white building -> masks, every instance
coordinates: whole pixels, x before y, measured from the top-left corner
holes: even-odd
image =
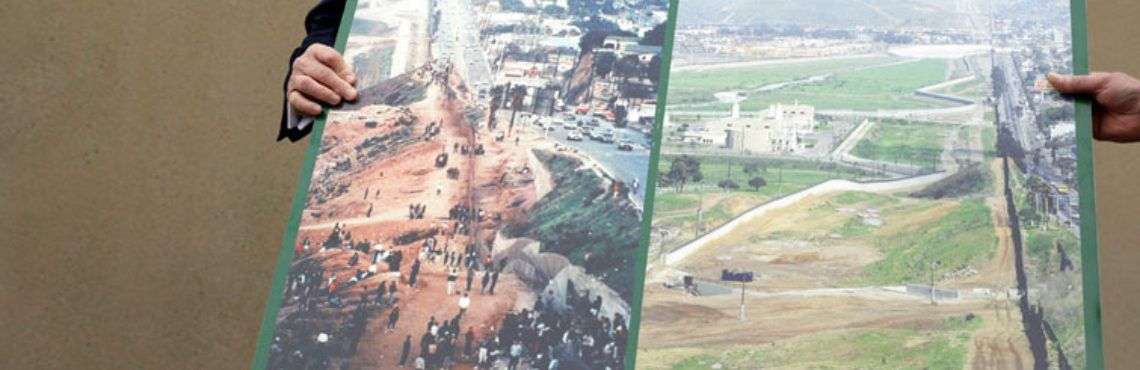
[[[781,104],[770,105],[767,110],[754,115],[741,115],[739,103],[735,103],[728,117],[709,120],[699,124],[686,140],[691,142],[710,143],[709,136],[714,135],[724,139],[714,141],[725,148],[745,153],[767,154],[778,153],[796,153],[805,149],[804,137],[815,132],[814,106],[796,104],[789,105]]]

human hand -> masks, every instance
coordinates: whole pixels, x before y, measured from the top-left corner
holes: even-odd
[[[1107,73],[1095,72],[1089,75],[1074,76],[1051,73],[1047,76],[1050,83],[1059,93],[1074,95],[1087,95],[1093,97],[1093,135],[1095,139],[1118,142],[1131,142],[1140,141],[1140,81],[1123,73]]]
[[[322,112],[322,103],[329,105],[335,105],[340,104],[342,100],[353,101],[357,98],[358,91],[353,87],[356,82],[356,77],[351,68],[344,60],[340,53],[334,49],[322,44],[313,44],[307,48],[303,54],[294,60],[287,86],[287,100],[290,106],[299,114],[306,116],[316,116]]]

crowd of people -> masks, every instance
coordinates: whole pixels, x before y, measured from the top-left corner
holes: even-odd
[[[319,258],[299,258],[286,280],[285,298],[288,302],[270,349],[270,368],[291,370],[348,369],[349,360],[360,350],[359,343],[368,330],[382,330],[381,335],[395,335],[402,311],[417,307],[400,307],[398,280],[415,288],[426,263],[446,272],[445,296],[454,298],[453,314],[445,319],[430,318],[422,327],[423,333],[403,333],[402,345],[394,349],[393,366],[430,370],[448,369],[461,362],[481,369],[618,369],[623,367],[628,330],[626,319],[618,313],[608,317],[602,314],[602,297],[579,292],[572,283],[568,284],[562,304],[549,289],[528,309],[508,313],[497,327],[484,327],[485,323],[463,323],[478,296],[494,295],[500,276],[508,265],[506,260],[479,259],[475,244],[467,245],[463,251],[449,251],[445,243],[437,242],[434,236],[424,239],[419,255],[402,274],[400,266],[403,251],[371,246],[372,265],[364,269],[360,261],[367,253],[357,248],[364,243],[352,243],[351,234],[338,224],[323,245],[341,245],[339,250],[352,253],[345,266],[352,273],[347,277],[324,269]],[[358,294],[348,294],[350,288],[375,276],[379,281],[374,288],[356,290]],[[379,275],[375,265],[385,263],[388,269]],[[301,257],[312,257],[317,254],[306,254]]]
[[[532,308],[510,313],[504,319],[499,330],[479,343],[476,360],[477,368],[484,369],[500,368],[505,363],[507,369],[513,370],[518,368],[551,370],[558,369],[621,369],[624,365],[626,342],[628,338],[628,324],[624,316],[618,313],[608,317],[602,313],[602,299],[600,295],[591,300],[589,292],[579,293],[571,282],[567,286],[565,306],[556,303],[553,291],[547,291],[544,297],[537,300]]]

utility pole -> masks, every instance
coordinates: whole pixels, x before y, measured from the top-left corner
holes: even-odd
[[[745,297],[746,287],[747,282],[741,281],[741,296],[739,314],[739,321],[746,321]]]

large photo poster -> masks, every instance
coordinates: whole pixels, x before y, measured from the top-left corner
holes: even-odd
[[[622,369],[627,359],[635,287],[640,287],[644,201],[669,5],[665,0],[364,0],[350,1],[338,45],[359,77],[360,100],[330,111],[317,126],[274,288],[254,367],[273,369]]]
[[[1101,363],[1092,204],[1088,106],[1060,98],[1045,82],[1046,73],[1085,73],[1083,2],[1064,0],[808,0],[705,0],[680,2],[668,87],[637,359],[641,369],[857,368],[862,369],[1043,369],[1100,368]]]

